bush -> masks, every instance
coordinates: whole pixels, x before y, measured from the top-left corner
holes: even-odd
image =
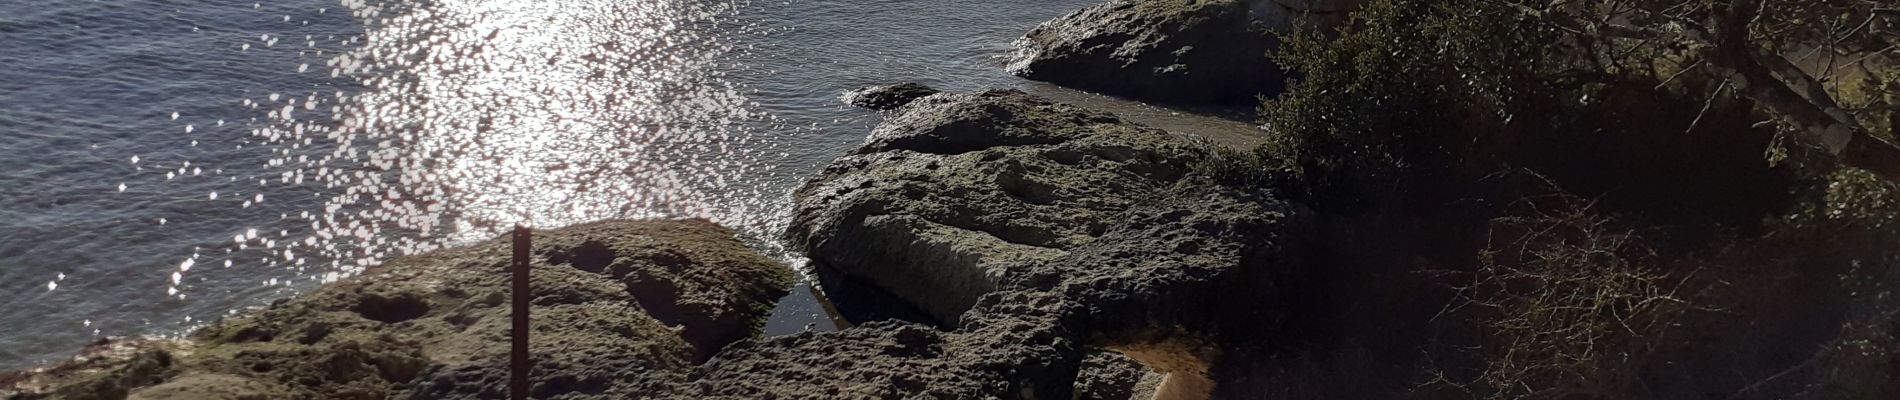
[[[1658,258],[1634,232],[1613,228],[1614,221],[1594,214],[1585,206],[1567,206],[1563,209],[1498,220],[1492,234],[1495,242],[1482,252],[1478,268],[1448,310],[1453,321],[1474,326],[1478,345],[1466,349],[1479,365],[1475,376],[1465,381],[1442,380],[1476,396],[1491,399],[1621,399],[1646,397],[1641,375],[1652,357],[1673,338],[1668,336],[1686,313],[1705,309],[1679,290],[1682,279],[1659,267]]]
[[[1287,38],[1277,60],[1298,76],[1281,97],[1262,103],[1263,122],[1279,136],[1265,150],[1295,161],[1296,172],[1328,205],[1345,208],[1373,205],[1359,200],[1432,187],[1464,172],[1496,169],[1481,153],[1490,137],[1536,102],[1526,96],[1555,91],[1542,76],[1551,74],[1542,62],[1518,60],[1555,60],[1557,54],[1542,44],[1555,41],[1549,29],[1510,17],[1511,13],[1480,4],[1388,0],[1373,2],[1354,15],[1353,28],[1333,38],[1318,32],[1297,33]]]
[[[1196,166],[1195,170],[1221,184],[1241,188],[1282,188],[1291,186],[1297,168],[1292,161],[1263,147],[1249,150],[1240,150],[1211,144],[1207,150],[1209,155]]]
[[[1789,370],[1812,375],[1802,398],[1825,399],[1883,399],[1900,398],[1900,185],[1881,180],[1862,170],[1843,169],[1831,175],[1822,200],[1808,215],[1797,217],[1797,225],[1787,230],[1809,234],[1832,244],[1832,251],[1845,258],[1848,267],[1841,275],[1841,289],[1847,293],[1849,316],[1838,339],[1831,342],[1809,362]]]
[[[1900,240],[1900,186],[1859,170],[1843,169],[1829,156],[1790,143],[1771,114],[1683,55],[1685,50],[1636,45],[1560,28],[1502,3],[1373,0],[1341,32],[1291,34],[1277,58],[1295,78],[1281,97],[1262,102],[1261,119],[1276,136],[1258,150],[1217,152],[1202,169],[1227,185],[1282,187],[1355,241],[1329,242],[1340,277],[1389,279],[1410,273],[1412,281],[1390,287],[1456,286],[1455,300],[1427,329],[1439,333],[1411,356],[1384,355],[1392,365],[1423,365],[1420,377],[1477,397],[1583,399],[1674,398],[1718,393],[1767,398],[1893,398],[1900,389]],[[1887,70],[1840,89],[1845,107],[1874,110],[1895,103],[1899,70]],[[1854,114],[1867,125],[1890,132],[1894,116],[1892,111]],[[1406,342],[1408,333],[1364,333],[1341,342]],[[1394,308],[1348,318],[1400,321],[1419,313]],[[1572,9],[1608,3],[1581,2]]]
[[[1812,217],[1845,225],[1851,229],[1862,230],[1872,237],[1900,238],[1900,185],[1881,180],[1870,173],[1858,169],[1844,168],[1829,176],[1820,214]],[[1893,245],[1900,246],[1900,242]]]
[[[1503,2],[1447,2],[1412,0],[1377,0],[1355,14],[1352,25],[1333,37],[1310,32],[1291,35],[1277,59],[1298,77],[1280,97],[1262,102],[1262,122],[1277,134],[1267,150],[1294,161],[1294,172],[1316,197],[1309,203],[1338,212],[1357,213],[1400,207],[1412,212],[1477,197],[1504,204],[1522,195],[1524,188],[1486,188],[1487,180],[1500,171],[1526,168],[1552,179],[1567,192],[1601,200],[1606,213],[1681,219],[1667,222],[1683,225],[1751,224],[1786,211],[1796,175],[1790,168],[1777,168],[1763,155],[1775,138],[1774,125],[1758,125],[1753,107],[1720,81],[1701,74],[1677,74],[1690,66],[1668,51],[1593,39],[1530,17]]]

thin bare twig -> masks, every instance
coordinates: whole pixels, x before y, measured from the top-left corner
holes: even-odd
[[[1685,134],[1693,132],[1706,115],[1723,91],[1727,89],[1730,84],[1730,80],[1725,78],[1717,88],[1710,95],[1696,117],[1684,132]]]

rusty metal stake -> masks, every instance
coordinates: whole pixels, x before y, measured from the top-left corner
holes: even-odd
[[[528,398],[530,386],[529,375],[532,366],[529,356],[529,309],[531,296],[529,281],[529,255],[531,247],[531,234],[528,228],[517,225],[513,234],[512,297],[512,343],[510,377],[510,398],[516,400],[524,400]]]

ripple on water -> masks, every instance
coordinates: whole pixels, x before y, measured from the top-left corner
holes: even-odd
[[[912,0],[662,1],[367,0],[205,1],[186,7],[159,0],[0,5],[25,23],[1,32],[0,65],[0,132],[0,146],[27,156],[0,166],[0,269],[0,297],[0,324],[26,328],[0,332],[0,369],[67,353],[96,335],[168,333],[352,274],[392,258],[496,236],[516,223],[548,227],[606,218],[701,217],[738,229],[751,244],[795,264],[801,261],[777,247],[792,187],[860,140],[878,115],[838,105],[837,93],[857,86],[911,79],[954,91],[1022,85],[993,65],[1008,41],[1028,26],[1093,1]],[[767,329],[786,333],[824,318],[809,296],[780,309]]]

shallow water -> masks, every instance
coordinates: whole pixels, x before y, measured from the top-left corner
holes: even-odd
[[[491,0],[379,1],[69,0],[36,2],[0,1],[0,281],[0,370],[57,358],[100,336],[178,334],[196,325],[355,273],[389,258],[492,237],[516,223],[545,228],[604,218],[704,217],[737,229],[756,246],[795,265],[801,260],[777,247],[792,189],[831,159],[858,144],[881,115],[841,105],[839,92],[864,85],[915,81],[954,91],[1018,88],[1111,109],[1165,127],[1244,144],[1246,124],[1182,114],[1022,81],[1001,71],[1010,41],[1034,24],[1093,2],[1088,0],[715,1],[684,0],[536,2]],[[832,328],[820,306],[803,287],[786,300],[767,327],[773,333]]]

